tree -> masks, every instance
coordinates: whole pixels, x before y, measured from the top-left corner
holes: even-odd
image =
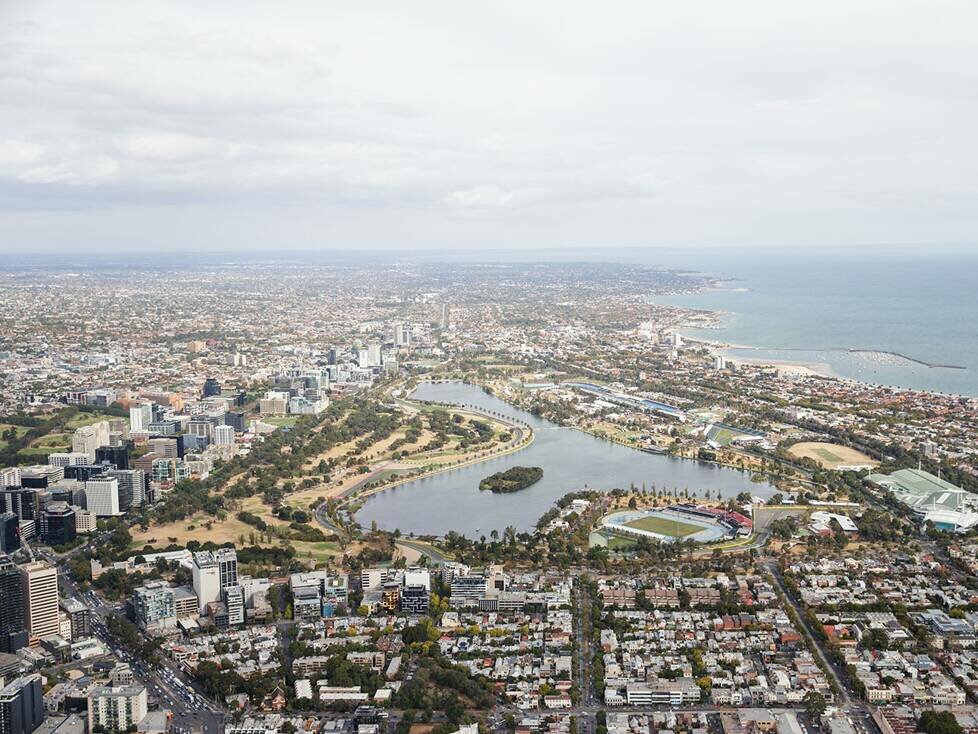
[[[963,734],[963,729],[951,711],[939,711],[927,710],[922,713],[918,722],[918,729],[928,734]]]
[[[823,695],[817,691],[812,690],[805,694],[802,702],[806,712],[811,718],[816,719],[820,718],[826,709],[827,703]],[[950,732],[934,732],[928,734],[950,734]]]

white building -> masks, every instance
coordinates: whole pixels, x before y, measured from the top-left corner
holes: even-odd
[[[132,405],[129,410],[130,420],[130,432],[143,432],[148,430],[148,426],[153,420],[152,402],[144,402]]]
[[[90,425],[81,427],[76,430],[72,438],[72,453],[84,453],[89,456],[89,462],[94,464],[96,449],[110,444],[110,430],[108,421],[100,421]]]
[[[228,425],[219,425],[214,428],[214,444],[219,446],[226,445],[233,445],[235,442],[235,431],[233,427]]]
[[[88,697],[88,731],[94,731],[94,727],[99,726],[108,731],[125,731],[138,724],[148,714],[146,686],[137,684],[124,686],[99,686],[92,689]]]
[[[88,511],[99,517],[117,516],[121,515],[119,496],[119,483],[117,478],[94,478],[85,482],[85,497]]]
[[[25,622],[33,640],[50,635],[60,635],[60,613],[57,569],[44,561],[36,561],[20,566],[21,572],[25,617]]]
[[[87,453],[77,452],[68,452],[66,453],[53,453],[48,455],[48,464],[52,466],[58,466],[63,467],[90,464],[90,457]]]

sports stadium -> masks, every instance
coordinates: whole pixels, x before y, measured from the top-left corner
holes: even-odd
[[[594,544],[606,545],[608,540],[614,537],[634,539],[645,538],[661,542],[673,542],[680,539],[691,540],[701,543],[710,543],[742,535],[749,535],[752,530],[751,520],[744,515],[717,508],[702,507],[690,504],[678,504],[663,508],[640,510],[623,510],[610,513],[601,519],[596,535],[605,537],[604,543],[597,537],[593,538]]]

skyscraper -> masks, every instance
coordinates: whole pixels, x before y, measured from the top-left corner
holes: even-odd
[[[132,507],[139,507],[144,503],[145,487],[145,474],[142,470],[134,469],[119,469],[106,472],[107,476],[118,481],[118,508],[121,513],[125,513]]]
[[[204,614],[207,604],[221,601],[223,589],[238,584],[236,551],[232,548],[221,548],[214,552],[205,551],[195,553],[193,558],[194,564],[192,569],[194,590],[198,597],[199,612]]]
[[[148,430],[148,425],[154,420],[153,409],[153,404],[149,402],[136,403],[130,407],[130,432],[143,432]]]
[[[202,397],[205,398],[220,395],[222,390],[220,382],[215,378],[210,378],[210,377],[205,380],[202,391]]]
[[[23,591],[23,585],[20,568],[6,555],[0,555],[0,652],[6,652],[11,653],[25,645],[27,641],[24,612]]]
[[[44,718],[43,693],[40,675],[34,674],[15,679],[0,690],[0,734],[30,734],[41,724]]]
[[[33,640],[49,635],[55,635],[60,633],[59,610],[58,575],[56,568],[43,561],[36,561],[20,567],[23,585],[24,615],[27,629]]]
[[[94,462],[97,448],[110,444],[109,425],[108,421],[101,421],[96,423],[76,429],[72,439],[72,452],[88,454],[90,462]]]
[[[119,492],[119,480],[114,477],[89,479],[85,484],[86,508],[98,517],[117,516],[121,514]]]
[[[4,512],[0,514],[0,552],[5,553],[10,553],[19,549],[21,544],[18,531],[19,525],[19,520],[16,514],[12,512]]]
[[[105,463],[110,464],[117,469],[122,470],[129,468],[129,443],[128,441],[116,446],[103,446],[96,449],[96,463],[100,464]]]

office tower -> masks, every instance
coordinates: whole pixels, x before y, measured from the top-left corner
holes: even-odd
[[[149,402],[142,402],[132,405],[129,410],[130,424],[130,433],[137,432],[139,433],[147,431],[150,423],[153,422],[153,404]]]
[[[88,731],[93,732],[97,726],[106,731],[115,732],[124,732],[137,725],[147,715],[147,692],[145,686],[138,684],[123,686],[99,686],[92,689],[88,697]]]
[[[23,583],[19,567],[7,555],[0,555],[0,652],[12,653],[19,649],[27,644],[27,639],[24,612],[23,591]]]
[[[233,428],[236,433],[243,433],[246,429],[246,420],[244,412],[227,412],[224,417],[224,424]]]
[[[229,425],[222,425],[214,427],[214,444],[218,446],[227,445],[233,445],[235,441],[235,429]]]
[[[165,438],[161,437],[148,440],[148,445],[150,452],[155,453],[160,458],[164,458],[173,459],[182,458],[182,442],[176,438]]]
[[[219,570],[220,585],[222,589],[230,586],[237,585],[238,581],[236,550],[232,548],[221,548],[214,552],[214,557],[218,564]]]
[[[379,366],[382,364],[381,349],[381,345],[375,342],[373,343],[369,343],[367,347],[367,351],[369,366]]]
[[[64,545],[74,540],[76,535],[75,510],[65,502],[49,502],[41,512],[39,531],[42,541],[52,546]]]
[[[100,421],[93,424],[77,428],[72,438],[72,452],[79,453],[86,453],[89,457],[89,463],[94,462],[96,449],[110,443],[110,436],[109,425],[107,421]]]
[[[88,454],[79,452],[61,452],[49,454],[47,458],[48,466],[67,467],[89,464],[90,458]]]
[[[204,383],[201,397],[206,398],[220,395],[222,389],[219,381],[214,378],[207,378]]]
[[[152,581],[141,587],[135,589],[130,600],[131,605],[137,624],[144,629],[171,626],[176,623],[175,602],[173,590],[164,581]]]
[[[59,602],[57,569],[42,561],[36,561],[20,567],[23,585],[24,615],[26,626],[32,640],[36,640],[42,637],[59,634],[60,630],[58,606]]]
[[[228,621],[229,625],[237,625],[244,624],[245,620],[245,604],[243,590],[240,585],[232,585],[222,589],[222,594],[223,600],[228,612]]]
[[[219,601],[221,597],[220,575],[217,563],[211,552],[199,552],[194,554],[192,571],[193,583],[193,588],[198,598],[198,610],[200,614],[204,613],[208,604]]]
[[[42,489],[65,478],[65,468],[48,465],[34,465],[21,468],[21,479],[20,486],[36,489]]]
[[[113,477],[88,479],[85,484],[86,509],[99,517],[105,517],[121,515],[119,496],[119,480]]]
[[[138,507],[145,503],[145,473],[139,469],[122,469],[106,471],[106,476],[117,480],[119,484],[119,510],[124,513],[132,507]]]
[[[0,492],[0,496],[3,500],[3,508],[5,512],[13,512],[21,522],[38,518],[40,514],[40,494],[38,489],[22,487],[8,487]]]
[[[205,551],[194,553],[193,578],[193,587],[198,599],[198,607],[200,614],[204,612],[207,604],[222,601],[222,590],[228,587],[237,585],[238,581],[236,551],[232,548],[221,548],[214,552]]]
[[[192,436],[204,438],[204,444],[209,444],[213,442],[213,437],[214,425],[211,420],[204,418],[196,418],[187,423],[186,433]]]
[[[396,324],[394,330],[394,343],[396,347],[402,347],[409,346],[411,341],[411,332],[409,326],[402,324]]]
[[[0,734],[29,734],[37,729],[44,719],[43,693],[40,674],[32,674],[15,679],[0,690]]]
[[[20,548],[21,544],[19,534],[19,520],[16,514],[12,512],[3,512],[0,516],[0,552],[5,554],[13,552]]]
[[[60,599],[60,606],[62,610],[67,616],[70,622],[71,630],[71,640],[76,641],[91,636],[91,612],[89,608],[78,599],[70,598]]]
[[[122,470],[129,469],[129,447],[128,442],[121,445],[99,447],[96,451],[96,464],[110,464],[116,469]]]
[[[338,351],[334,348],[330,348],[327,353],[327,365],[336,365],[338,357]]]

